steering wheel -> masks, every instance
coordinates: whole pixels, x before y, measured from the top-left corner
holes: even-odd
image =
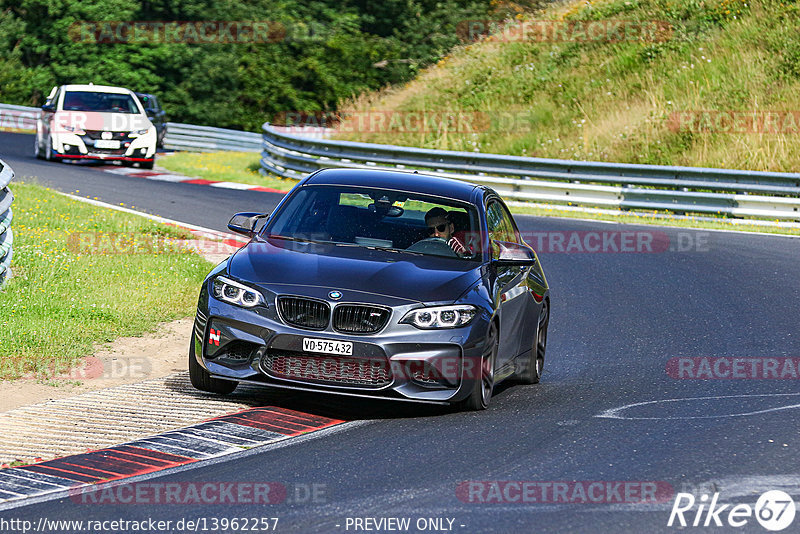
[[[458,257],[458,256],[442,237],[430,237],[415,243],[406,249],[408,251],[452,257]]]

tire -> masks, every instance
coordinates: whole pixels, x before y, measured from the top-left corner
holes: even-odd
[[[549,322],[549,302],[544,299],[538,321],[537,335],[529,357],[526,368],[519,376],[520,382],[527,384],[536,384],[540,382],[543,370],[546,350],[547,338],[547,333]]]
[[[34,155],[36,159],[44,159],[44,156],[41,149],[41,145],[40,144],[38,135],[34,135]]]
[[[152,170],[154,166],[155,158],[153,158],[153,160],[146,162],[142,162],[139,164],[140,168],[145,169]]]
[[[50,135],[48,135],[46,139],[46,143],[45,150],[44,159],[48,161],[53,161],[52,152],[52,139]]]
[[[237,388],[238,382],[213,378],[208,371],[201,366],[196,360],[194,347],[195,343],[193,338],[189,349],[189,374],[191,384],[197,389],[201,391],[225,395],[232,393]]]
[[[487,408],[491,398],[494,385],[494,368],[498,351],[499,339],[497,326],[495,322],[492,322],[487,333],[486,342],[481,356],[480,367],[480,379],[472,379],[473,383],[471,394],[458,405],[462,410],[475,411],[483,410]]]

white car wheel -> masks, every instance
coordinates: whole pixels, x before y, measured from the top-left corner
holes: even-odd
[[[34,138],[34,144],[33,151],[34,157],[38,159],[42,159],[42,155],[40,139],[38,134],[36,134]]]

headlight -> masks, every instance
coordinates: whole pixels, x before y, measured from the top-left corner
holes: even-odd
[[[76,133],[78,135],[85,135],[85,133],[82,129],[75,127],[66,125],[62,125],[63,129],[68,132]]]
[[[130,132],[128,136],[132,138],[138,137],[146,134],[149,132],[149,128],[146,129],[138,130]]]
[[[436,329],[455,328],[464,326],[470,323],[476,315],[476,308],[470,305],[457,305],[453,306],[443,306],[424,308],[413,310],[407,313],[399,323],[410,324],[421,329]]]
[[[243,307],[250,308],[260,304],[264,304],[264,300],[262,295],[259,291],[229,279],[222,276],[219,276],[213,280],[212,286],[212,290],[214,297],[220,300]]]

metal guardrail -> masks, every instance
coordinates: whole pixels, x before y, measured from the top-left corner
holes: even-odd
[[[36,131],[36,120],[39,116],[41,112],[40,108],[13,105],[0,103],[0,131],[8,131],[24,133]]]
[[[237,151],[260,152],[262,148],[262,140],[261,135],[257,133],[194,125],[167,122],[167,132],[164,142],[164,148],[187,151]],[[317,137],[322,138],[330,135],[332,129],[317,127],[301,128],[301,136],[306,137]]]
[[[257,133],[240,131],[211,127],[167,122],[167,133],[164,140],[164,148],[177,150],[206,152],[213,151],[242,151],[259,152],[261,148],[261,136]]]
[[[453,178],[488,185],[510,199],[632,210],[668,210],[679,213],[717,213],[735,217],[760,217],[774,219],[800,220],[800,174],[687,167],[643,165],[549,159],[428,149],[310,138],[288,133],[265,122],[263,129],[261,171],[296,178],[322,168],[365,168],[424,169],[428,174]]]
[[[0,286],[1,288],[10,272],[10,266],[13,255],[13,233],[11,228],[11,224],[13,216],[11,206],[14,198],[8,186],[14,175],[13,169],[0,159]]]

